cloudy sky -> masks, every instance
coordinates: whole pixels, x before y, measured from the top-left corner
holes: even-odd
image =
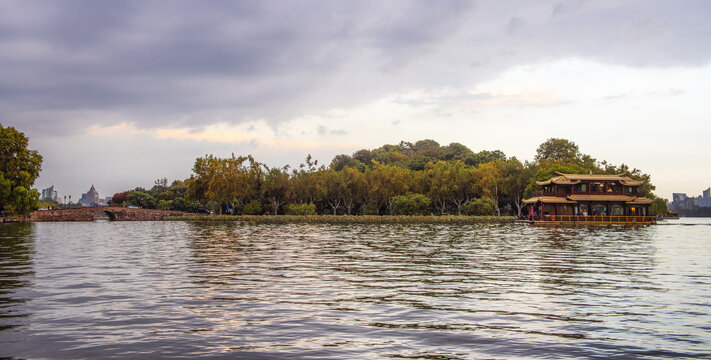
[[[549,137],[562,137],[576,142],[583,152],[616,164],[623,162],[651,174],[659,195],[670,198],[672,191],[697,195],[711,184],[710,148],[711,136],[711,1],[585,1],[144,1],[4,1],[0,2],[0,123],[18,128],[30,137],[30,144],[44,156],[43,170],[36,184],[39,189],[54,184],[60,195],[72,195],[75,200],[94,183],[101,196],[138,186],[150,187],[156,178],[182,179],[189,176],[195,158],[210,153],[220,156],[250,154],[271,165],[298,164],[309,152],[326,164],[335,155],[392,143],[430,138],[443,145],[458,141],[475,151],[499,149],[522,160],[532,159],[537,146]]]

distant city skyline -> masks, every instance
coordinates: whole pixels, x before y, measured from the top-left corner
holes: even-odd
[[[703,166],[708,156],[711,83],[710,1],[525,1],[471,2],[467,1],[339,2],[322,1],[201,3],[162,1],[77,1],[69,4],[35,0],[0,2],[0,121],[25,133],[44,158],[43,169],[34,186],[40,190],[53,185],[76,201],[92,182],[106,195],[139,187],[150,187],[156,178],[186,179],[199,155],[251,155],[270,166],[297,165],[310,153],[323,164],[338,154],[407,141],[433,139],[443,145],[457,141],[476,151],[498,149],[521,160],[532,160],[537,146],[553,136],[577,142],[582,152],[614,164],[624,163],[651,175],[657,195],[671,200],[672,193],[694,193],[711,183],[711,168]]]

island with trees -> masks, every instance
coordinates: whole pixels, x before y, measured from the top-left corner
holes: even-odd
[[[443,215],[516,218],[525,216],[523,200],[541,189],[536,183],[560,174],[624,174],[645,184],[636,189],[640,195],[655,200],[649,211],[653,214],[666,212],[666,200],[655,197],[650,175],[624,164],[614,165],[582,153],[574,142],[565,139],[551,138],[540,145],[532,161],[521,161],[498,150],[483,150],[476,152],[458,142],[442,145],[431,139],[382,146],[375,149],[362,149],[350,154],[337,155],[327,164],[321,164],[309,155],[298,167],[272,167],[260,162],[251,155],[222,157],[207,155],[195,159],[190,177],[170,182],[167,178],[159,178],[149,190],[140,187],[114,194],[111,206],[135,206],[143,208],[223,215],[227,219],[234,215],[247,216],[278,215],[349,217],[354,216],[400,216],[439,217]],[[31,187],[41,171],[42,157],[36,150],[29,149],[27,136],[14,128],[0,126],[0,211],[5,215],[25,215],[38,208],[39,193]]]
[[[341,216],[366,215],[417,216],[432,215],[524,217],[524,199],[540,189],[536,182],[547,179],[560,172],[569,173],[625,174],[644,183],[639,189],[640,195],[655,199],[652,212],[666,211],[666,201],[655,197],[649,175],[623,164],[617,166],[581,153],[577,145],[570,140],[551,138],[539,146],[533,161],[521,161],[498,150],[475,152],[458,142],[443,146],[430,139],[382,146],[375,149],[362,149],[350,154],[336,155],[328,165],[320,164],[309,155],[298,167],[271,167],[259,162],[251,155],[220,158],[213,155],[206,155],[195,160],[192,174],[188,179],[175,181],[169,185],[167,179],[158,179],[150,190],[140,188],[116,194],[113,200],[114,204],[193,212],[203,209],[227,219],[232,215],[294,215],[309,216],[320,215]]]

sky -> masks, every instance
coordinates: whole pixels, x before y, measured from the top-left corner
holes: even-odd
[[[670,199],[672,191],[696,195],[711,185],[711,169],[708,165],[711,121],[711,1],[667,0],[470,1],[71,1],[0,1],[0,123],[22,130],[45,159],[35,186],[39,189],[54,185],[60,196],[71,195],[75,200],[93,184],[102,197],[139,186],[150,188],[156,178],[186,179],[196,158],[208,154],[222,156],[250,154],[270,166],[297,165],[309,154],[327,165],[335,155],[407,141],[433,139],[443,145],[458,141],[475,151],[498,149],[521,160],[532,160],[537,147],[550,137],[565,138],[578,144],[582,152],[614,164],[626,164],[650,174],[658,195]]]

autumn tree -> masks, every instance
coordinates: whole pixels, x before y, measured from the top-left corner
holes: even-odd
[[[501,213],[499,202],[502,193],[503,183],[502,170],[504,161],[498,160],[493,162],[487,163],[480,166],[481,176],[479,183],[483,193],[483,196],[492,200],[494,204],[496,215],[500,217]]]
[[[279,208],[286,203],[290,190],[289,174],[287,171],[287,167],[281,168],[274,168],[270,169],[265,167],[267,169],[261,192],[263,197],[269,204],[274,215],[278,215]]]
[[[502,191],[506,199],[512,203],[515,206],[517,217],[522,217],[523,201],[525,192],[530,180],[533,175],[533,168],[529,163],[523,164],[514,157],[499,164],[502,178]]]
[[[435,163],[429,163],[425,169],[428,179],[428,189],[427,196],[435,203],[436,207],[440,210],[440,214],[444,214],[447,202],[452,195],[455,181],[455,174],[452,167],[449,162],[440,161]]]

